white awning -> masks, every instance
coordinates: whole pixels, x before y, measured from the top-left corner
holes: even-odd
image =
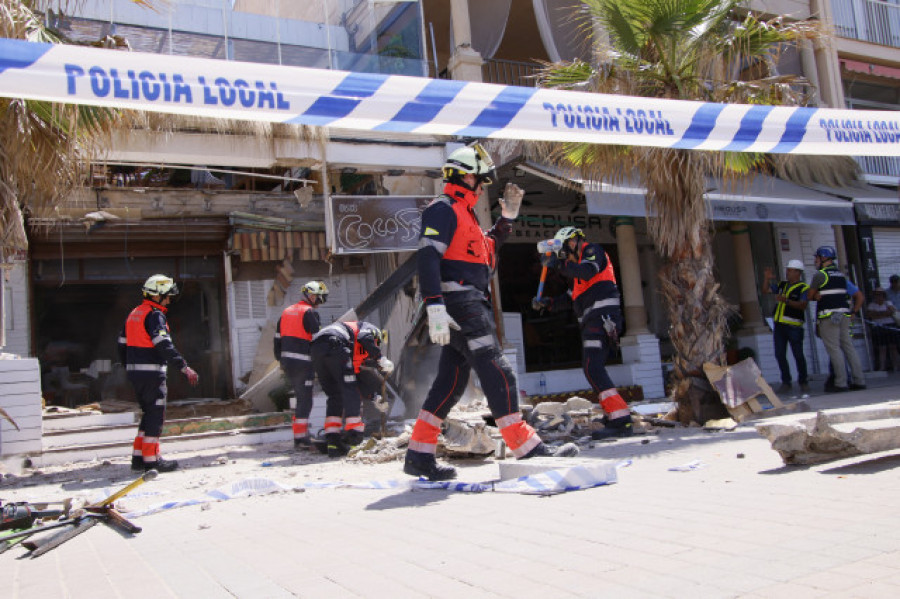
[[[707,182],[707,198],[709,206],[709,215],[712,220],[724,220],[770,222],[789,222],[855,225],[851,201],[800,186],[766,175],[757,175],[753,177],[730,182],[709,178]],[[618,184],[600,183],[586,183],[578,179],[568,179],[581,187],[585,195],[588,213],[600,215],[646,217],[645,188],[634,179]],[[543,164],[526,163],[527,171],[555,182],[568,178],[558,169]]]
[[[857,183],[853,185],[837,188],[819,184],[809,185],[811,189],[844,199],[851,200],[855,203],[883,203],[894,204],[899,202],[898,191],[893,191],[864,183]]]

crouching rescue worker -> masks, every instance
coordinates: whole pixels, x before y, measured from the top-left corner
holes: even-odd
[[[181,371],[192,386],[196,386],[199,380],[198,374],[190,368],[173,343],[166,317],[167,308],[179,291],[173,279],[165,275],[157,274],[147,279],[142,288],[144,301],[130,313],[118,339],[118,352],[120,360],[125,367],[143,413],[133,445],[132,470],[146,470],[155,469],[160,472],[170,472],[178,467],[177,461],[163,459],[159,454],[159,442],[165,417],[167,393],[167,365],[173,365]]]
[[[312,446],[309,431],[309,418],[313,404],[312,395],[314,372],[310,356],[310,346],[313,335],[320,330],[320,318],[315,309],[326,302],[328,297],[328,290],[323,282],[309,281],[301,287],[301,299],[284,310],[276,325],[274,340],[274,355],[291,384],[296,398],[295,413],[292,418],[293,441],[295,447],[308,449]]]
[[[374,366],[385,375],[389,375],[394,369],[393,363],[382,355],[380,347],[384,340],[384,333],[372,324],[362,321],[336,322],[323,328],[313,336],[311,347],[312,364],[327,398],[324,428],[328,457],[341,457],[361,442],[364,436],[364,424],[361,417],[362,400],[368,398],[369,390],[361,388],[359,377],[361,366]],[[342,437],[342,420],[344,432]]]
[[[524,194],[522,188],[508,184],[501,200],[501,217],[487,234],[480,228],[474,209],[484,186],[491,184],[493,165],[489,155],[478,145],[458,149],[450,154],[443,167],[444,191],[423,210],[418,256],[418,272],[421,295],[426,305],[430,340],[442,347],[436,377],[415,423],[404,464],[404,473],[436,481],[456,478],[456,470],[451,466],[437,463],[435,456],[441,425],[466,388],[471,370],[475,369],[492,414],[509,449],[519,459],[537,456],[578,454],[577,446],[570,443],[554,451],[543,443],[533,428],[523,421],[519,408],[516,376],[501,351],[495,334],[489,287],[499,247],[510,233]]]
[[[618,344],[619,336],[623,329],[623,319],[620,306],[620,298],[613,266],[606,252],[599,244],[587,243],[583,231],[574,227],[562,227],[552,239],[538,244],[542,265],[551,268],[558,268],[562,275],[572,280],[570,294],[554,298],[544,298],[533,301],[533,308],[538,311],[549,308],[553,312],[572,307],[579,320],[582,340],[582,359],[584,373],[594,392],[604,413],[604,429],[592,432],[593,439],[633,435],[631,412],[613,383],[606,369],[606,363]]]

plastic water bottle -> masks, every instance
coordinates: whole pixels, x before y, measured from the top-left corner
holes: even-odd
[[[546,377],[543,371],[540,375],[539,381],[540,391],[540,395],[547,395],[547,388]]]

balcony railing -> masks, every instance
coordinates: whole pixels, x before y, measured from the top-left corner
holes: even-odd
[[[863,156],[859,157],[853,157],[860,166],[865,174],[892,177],[900,179],[900,158],[896,157],[870,156]]]
[[[537,63],[511,61],[505,60],[491,59],[485,61],[482,67],[482,71],[483,81],[487,83],[493,83],[526,87],[536,87],[537,83],[534,77],[541,67]]]
[[[900,5],[880,0],[831,0],[836,34],[841,37],[856,39],[888,46],[900,47]]]

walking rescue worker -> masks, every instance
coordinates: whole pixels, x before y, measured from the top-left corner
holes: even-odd
[[[173,365],[181,371],[192,386],[198,385],[199,377],[176,349],[171,338],[166,316],[167,307],[179,291],[173,279],[165,275],[157,274],[148,278],[142,288],[144,301],[130,313],[118,338],[118,358],[125,367],[143,413],[133,445],[131,469],[136,470],[146,470],[155,469],[160,472],[172,471],[178,467],[177,460],[165,460],[159,456],[159,440],[164,422],[167,393],[167,365]]]
[[[773,315],[774,326],[773,335],[775,357],[780,369],[782,383],[778,393],[792,393],[792,379],[787,356],[787,347],[789,343],[797,368],[800,391],[803,397],[808,397],[809,391],[807,365],[803,351],[805,312],[808,303],[807,294],[809,286],[802,281],[804,265],[800,260],[794,259],[789,261],[786,267],[786,279],[774,285],[775,275],[771,267],[765,268],[763,292],[776,295],[776,305]]]
[[[436,377],[415,423],[404,464],[405,473],[435,481],[456,478],[454,467],[437,463],[435,456],[441,424],[466,388],[471,370],[475,369],[493,416],[508,447],[517,458],[554,454],[522,418],[519,408],[516,375],[501,352],[496,338],[489,294],[489,282],[496,264],[498,248],[511,232],[512,222],[517,217],[524,191],[509,183],[501,200],[501,217],[487,234],[480,228],[474,209],[484,186],[491,183],[493,162],[480,145],[459,148],[450,154],[443,167],[444,191],[423,210],[418,256],[418,272],[421,295],[426,305],[430,339],[442,347]],[[575,444],[567,444],[555,452],[558,456],[578,453]]]
[[[313,335],[320,330],[320,318],[315,309],[326,302],[328,297],[328,290],[324,282],[310,281],[301,287],[302,299],[284,310],[276,325],[274,340],[274,356],[280,363],[282,369],[290,381],[296,397],[295,413],[292,419],[292,426],[294,446],[309,449],[311,445],[311,439],[308,431],[310,414],[312,409],[312,395],[314,372],[310,356],[310,346]]]
[[[387,376],[395,369],[393,363],[382,354],[380,347],[384,340],[384,332],[366,321],[336,322],[323,328],[313,336],[310,353],[315,372],[327,397],[324,429],[328,457],[342,457],[353,447],[360,443],[364,435],[364,424],[361,417],[361,401],[368,398],[369,392],[361,387],[359,377],[361,365],[374,366]],[[341,433],[343,419],[344,437]]]
[[[815,252],[815,265],[819,270],[812,278],[808,295],[809,300],[817,301],[816,311],[818,332],[829,355],[834,372],[834,384],[828,390],[837,392],[865,388],[865,378],[860,360],[853,346],[850,331],[850,320],[853,315],[858,314],[865,298],[860,290],[854,286],[855,291],[852,295],[848,290],[848,281],[834,262],[836,258],[835,248],[828,246],[821,246]],[[853,381],[848,385],[845,361],[850,365]]]
[[[556,243],[542,242],[538,244],[542,264],[550,268],[558,268],[562,275],[572,280],[571,295],[564,295],[554,301],[550,297],[534,301],[533,308],[539,311],[546,308],[556,311],[568,308],[569,302],[579,320],[582,340],[582,365],[587,380],[597,394],[599,404],[604,413],[604,428],[591,433],[594,440],[633,435],[632,420],[628,406],[617,390],[606,369],[606,363],[618,344],[619,336],[623,329],[623,318],[620,305],[620,296],[612,263],[601,245],[586,242],[583,230],[569,226],[560,229],[553,238]],[[549,247],[559,247],[558,253],[545,251]]]

